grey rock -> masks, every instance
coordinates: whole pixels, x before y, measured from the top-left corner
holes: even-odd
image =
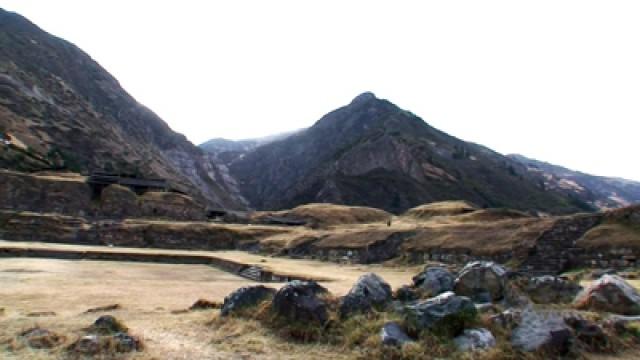
[[[573,301],[582,288],[579,284],[562,278],[551,276],[542,276],[529,279],[523,289],[532,301],[539,304],[568,303]]]
[[[422,272],[414,277],[413,278],[414,287],[421,289],[427,297],[433,297],[445,292],[453,290],[455,277],[448,270],[442,267],[426,267]]]
[[[624,315],[640,315],[640,295],[636,289],[623,279],[616,275],[603,275],[601,278],[594,282],[580,293],[574,300],[574,306],[579,309],[609,312]]]
[[[512,345],[517,349],[530,352],[534,351],[541,350],[556,354],[566,354],[571,346],[572,337],[572,333],[561,315],[551,312],[540,312],[530,309],[528,309],[522,312],[522,318],[519,326],[515,328],[512,334],[511,341]]]
[[[231,314],[236,313],[248,307],[255,306],[262,302],[273,298],[277,290],[260,285],[256,286],[249,286],[240,288],[225,297],[221,312],[221,316],[227,316]]]
[[[305,323],[325,324],[328,319],[327,303],[319,296],[328,292],[325,288],[313,281],[300,281],[296,280],[288,283],[276,292],[272,304],[272,308],[276,315],[281,318],[292,322]]]
[[[84,354],[90,355],[97,354],[100,350],[100,343],[98,335],[88,335],[81,338],[73,345],[73,349],[77,352]]]
[[[522,320],[522,311],[514,309],[507,309],[501,313],[494,315],[489,318],[489,321],[493,324],[500,327],[508,331],[512,331],[514,329],[519,326]]]
[[[372,272],[361,276],[346,296],[341,299],[340,308],[340,314],[343,318],[356,313],[363,313],[369,311],[374,307],[382,307],[388,304],[392,299],[392,294],[391,287],[380,277]]]
[[[565,317],[565,323],[571,327],[574,331],[575,337],[587,347],[590,351],[599,352],[610,349],[611,345],[608,337],[604,331],[599,325],[592,321],[587,320],[575,315]]]
[[[381,340],[384,345],[393,346],[401,346],[408,342],[412,342],[413,341],[397,323],[393,322],[387,322],[382,328],[380,334]]]
[[[417,290],[409,286],[405,285],[397,289],[395,293],[394,298],[398,300],[398,301],[407,302],[418,300],[420,297],[420,295]]]
[[[115,343],[116,351],[122,353],[126,353],[141,350],[142,345],[139,339],[128,334],[124,333],[118,333],[112,336]]]
[[[98,318],[89,329],[92,333],[105,334],[113,334],[122,332],[126,333],[128,329],[119,321],[114,317],[110,315],[105,315]]]
[[[61,344],[64,338],[55,333],[46,329],[36,327],[23,332],[20,335],[24,340],[29,347],[36,349],[46,349],[55,347]]]
[[[453,292],[446,292],[436,297],[410,305],[405,306],[405,317],[410,327],[418,331],[426,330],[449,333],[456,335],[463,330],[467,320],[477,315],[477,311],[473,303],[469,298],[455,295]]]
[[[463,334],[455,338],[454,339],[454,343],[457,349],[461,351],[473,351],[486,349],[491,348],[496,346],[496,340],[492,333],[488,330],[483,328],[477,329],[470,329],[464,330]]]
[[[501,300],[504,296],[507,272],[505,268],[493,262],[479,261],[467,264],[460,272],[455,280],[454,286],[454,290],[456,294],[469,297],[476,301],[481,303]]]

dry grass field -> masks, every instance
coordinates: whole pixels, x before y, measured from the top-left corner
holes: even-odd
[[[142,336],[146,345],[145,352],[124,357],[134,359],[239,359],[354,358],[354,354],[324,345],[307,345],[291,343],[279,338],[255,322],[242,320],[221,323],[212,321],[217,315],[217,310],[185,312],[198,298],[222,302],[225,296],[239,287],[256,283],[205,265],[151,264],[147,263],[14,258],[0,260],[0,309],[0,354],[1,359],[56,359],[64,357],[64,350],[34,350],[20,344],[16,336],[23,331],[38,326],[66,335],[66,343],[71,343],[100,315],[111,314],[124,322],[135,335]],[[337,295],[344,294],[361,274],[372,271],[381,275],[395,287],[408,283],[418,268],[401,268],[386,266],[340,265],[307,260],[295,260],[265,257],[234,251],[211,253],[220,257],[242,262],[259,264],[279,271],[327,279],[321,283]],[[119,303],[121,308],[113,311],[87,314],[87,309]],[[34,247],[70,247],[65,245],[22,243]],[[138,249],[149,252],[169,250]],[[47,316],[34,316],[38,314],[54,313]],[[282,284],[269,284],[277,288]],[[115,251],[125,250],[106,248]]]

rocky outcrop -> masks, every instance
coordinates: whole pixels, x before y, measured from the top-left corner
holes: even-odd
[[[261,286],[250,286],[244,287],[238,289],[226,297],[225,298],[220,314],[224,316],[241,313],[245,309],[249,307],[253,307],[264,301],[271,300],[274,296],[277,290]]]
[[[609,312],[624,315],[640,315],[640,295],[636,289],[619,276],[615,275],[604,275],[598,280],[594,282],[590,285],[577,296],[574,302],[575,307],[580,309]]]
[[[361,276],[346,296],[343,297],[340,302],[340,315],[344,318],[356,313],[363,313],[375,308],[382,308],[392,300],[392,291],[390,286],[380,277],[372,272]]]
[[[413,284],[415,288],[419,289],[424,296],[429,297],[433,297],[445,292],[451,291],[453,290],[455,278],[448,270],[442,267],[426,267],[421,273],[413,277]]]
[[[483,328],[477,329],[470,329],[464,330],[463,334],[453,339],[453,341],[456,347],[459,351],[472,351],[488,349],[496,346],[496,340],[492,333],[488,330]]]
[[[409,327],[413,329],[417,332],[428,331],[450,335],[457,335],[462,332],[466,325],[472,321],[477,313],[476,309],[473,303],[469,298],[455,295],[453,292],[446,292],[436,297],[405,306],[405,318]]]
[[[322,297],[328,293],[326,289],[315,282],[311,281],[306,282],[302,281],[292,281],[283,286],[275,295],[272,304],[272,308],[275,315],[280,319],[288,322],[300,324],[323,325],[328,321],[328,308],[326,303]]]
[[[454,290],[456,294],[471,297],[474,301],[482,303],[492,302],[502,299],[504,295],[507,271],[502,266],[492,262],[483,262],[479,261],[467,264],[460,272],[455,281]]]

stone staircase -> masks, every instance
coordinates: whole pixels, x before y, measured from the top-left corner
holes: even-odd
[[[601,219],[599,215],[588,215],[569,217],[558,219],[553,226],[539,237],[534,248],[530,249],[519,270],[535,276],[548,275],[556,275],[570,268],[577,257],[583,250],[576,246],[576,241],[582,237],[586,232],[598,224]]]
[[[261,268],[257,266],[250,266],[243,268],[238,274],[238,275],[251,280],[258,281],[262,281],[262,272],[263,274],[262,268]]]

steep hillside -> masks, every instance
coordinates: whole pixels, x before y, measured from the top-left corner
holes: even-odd
[[[587,205],[556,192],[546,190],[542,185],[542,176],[528,172],[524,165],[481,146],[459,140],[430,126],[417,116],[369,93],[364,93],[355,98],[350,104],[326,115],[310,128],[280,140],[259,147],[230,164],[230,172],[238,182],[242,192],[254,208],[276,210],[313,202],[324,202],[375,207],[398,213],[423,203],[446,200],[465,200],[481,206],[502,207],[560,213],[589,209]]]
[[[246,139],[240,140],[232,140],[221,138],[217,138],[211,139],[206,142],[199,145],[199,147],[209,154],[214,156],[221,163],[228,165],[242,157],[247,153],[255,149],[260,146],[284,139],[288,137],[305,130],[295,130],[259,138]]]
[[[634,204],[640,203],[640,182],[617,178],[596,176],[572,170],[556,165],[528,158],[521,155],[508,155],[513,159],[519,161],[525,165],[532,174],[543,175],[546,187],[553,190],[563,192],[580,200],[586,202],[599,209],[610,209],[628,206]]]
[[[212,205],[239,208],[245,206],[233,186],[233,182],[218,166],[214,159],[192,144],[183,136],[174,132],[153,112],[136,102],[111,75],[85,53],[72,44],[45,32],[21,16],[0,9],[0,133],[12,143],[0,145],[0,167],[18,170],[65,169],[84,173],[94,170],[100,170],[169,179],[175,187],[191,194],[197,198]]]

